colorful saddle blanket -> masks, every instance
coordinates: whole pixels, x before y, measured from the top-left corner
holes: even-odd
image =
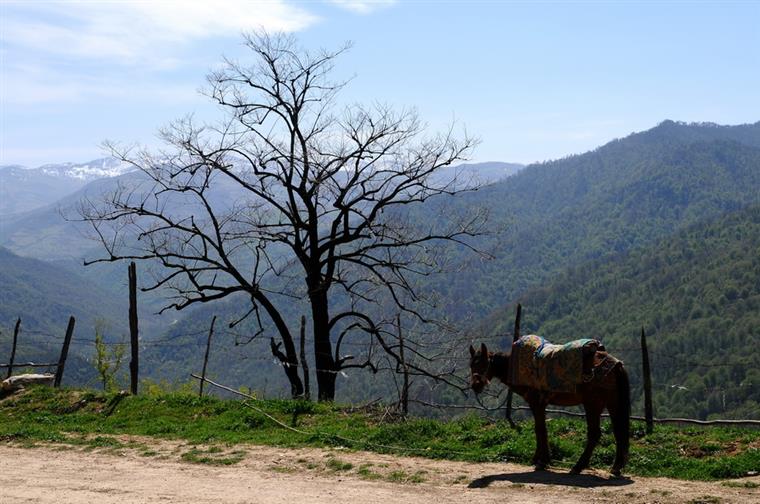
[[[584,375],[584,356],[593,355],[597,350],[603,347],[599,341],[594,339],[580,339],[561,345],[550,343],[540,336],[534,335],[526,335],[514,342],[510,357],[508,379],[508,385],[526,386],[540,390],[558,392],[575,393],[577,386],[592,377]]]

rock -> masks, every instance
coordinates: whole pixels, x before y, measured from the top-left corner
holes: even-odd
[[[3,380],[0,384],[0,389],[5,392],[14,392],[22,389],[30,385],[34,385],[38,384],[43,385],[52,386],[54,381],[55,376],[52,374],[23,374],[21,375],[11,376],[10,378]]]

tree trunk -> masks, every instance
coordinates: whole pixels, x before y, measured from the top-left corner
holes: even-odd
[[[334,358],[330,339],[328,301],[327,294],[324,290],[312,290],[310,297],[312,312],[316,374],[318,389],[318,401],[333,401],[335,397],[335,385],[337,374],[336,364]]]
[[[264,296],[258,296],[254,293],[252,296],[252,302],[261,304],[267,312],[277,328],[284,345],[285,353],[283,354],[279,349],[279,344],[275,343],[274,338],[271,339],[271,346],[272,352],[282,363],[287,377],[291,385],[291,394],[294,399],[303,395],[304,391],[302,382],[298,373],[298,358],[292,336],[287,325],[271,302]]]

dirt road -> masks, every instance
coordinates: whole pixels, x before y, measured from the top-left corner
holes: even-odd
[[[602,471],[573,476],[561,471],[535,473],[528,467],[509,464],[476,464],[379,455],[371,453],[313,449],[287,449],[255,446],[235,447],[196,447],[184,444],[129,438],[128,445],[88,451],[72,446],[43,446],[24,448],[11,444],[0,444],[0,504],[13,503],[142,503],[288,503],[350,503],[354,504],[407,502],[416,504],[475,503],[520,503],[549,502],[553,504],[602,502],[643,503],[760,503],[760,489],[751,487],[760,482],[760,477],[721,483],[689,482],[657,478],[611,479]],[[209,465],[233,461],[243,459],[232,465]]]

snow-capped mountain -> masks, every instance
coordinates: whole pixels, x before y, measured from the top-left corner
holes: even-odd
[[[51,164],[44,165],[33,169],[27,169],[31,171],[36,170],[47,175],[91,181],[99,178],[112,177],[118,176],[134,170],[132,166],[113,158],[104,158],[84,163],[73,163]]]
[[[76,191],[93,180],[118,176],[131,171],[132,167],[113,158],[105,158],[83,163],[73,163],[49,164],[34,168],[30,168],[18,165],[12,165],[0,166],[0,215],[25,212],[51,204],[63,197]]]

